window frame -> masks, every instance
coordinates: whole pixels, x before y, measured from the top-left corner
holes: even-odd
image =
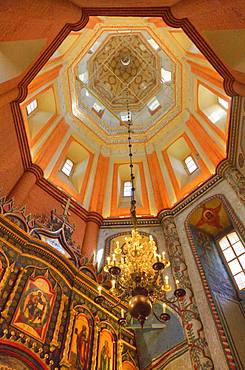
[[[63,163],[63,165],[61,167],[61,172],[66,176],[69,178],[71,178],[72,175],[74,171],[74,167],[75,165],[74,161],[71,161],[73,160],[67,157]],[[63,169],[65,166],[67,162],[68,161],[72,162],[72,166],[69,174],[66,174],[63,170]]]
[[[189,176],[193,174],[200,169],[199,168],[199,167],[194,157],[190,154],[188,156],[184,158],[183,163],[184,161],[184,166]],[[194,171],[190,172],[190,171],[186,162],[186,160],[190,157],[194,163],[196,167]]]
[[[243,268],[242,264],[239,259],[239,257],[244,256],[245,256],[245,248],[243,239],[242,239],[237,231],[233,228],[218,236],[217,235],[216,242],[218,245],[219,251],[223,262],[228,271],[229,275],[234,283],[239,292],[245,291],[245,286],[242,288],[240,288],[235,278],[235,276],[239,275],[242,271],[245,275],[245,268]],[[233,261],[237,260],[242,270],[234,274],[233,273],[229,265],[232,261]],[[241,242],[243,246],[244,250],[240,255],[238,255],[233,247],[237,242]],[[226,257],[224,251],[228,250],[230,247],[235,257],[229,260]],[[238,240],[236,241],[232,244],[228,236],[229,235],[233,233],[237,234]],[[222,249],[220,242],[221,240],[225,239],[225,237],[227,242],[228,240],[228,244],[227,248]]]

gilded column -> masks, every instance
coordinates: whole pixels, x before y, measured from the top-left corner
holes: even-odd
[[[60,364],[60,369],[63,370],[69,369],[71,365],[69,362],[69,355],[70,345],[72,334],[73,325],[77,312],[72,308],[70,312],[70,319],[67,332],[66,335],[65,348],[64,346],[63,355]]]
[[[59,309],[59,311],[57,319],[53,336],[52,340],[50,344],[50,348],[51,352],[55,350],[58,345],[59,345],[58,338],[60,327],[62,320],[63,313],[64,309],[67,299],[67,297],[63,294],[62,293],[61,301]]]
[[[180,304],[183,327],[185,331],[192,363],[194,369],[203,370],[209,370],[214,369],[214,367],[204,333],[203,327],[195,300],[186,264],[174,219],[173,217],[169,217],[162,220],[162,223],[165,240],[169,256],[172,266],[172,270],[174,278],[179,280],[181,286],[185,288],[186,292],[186,296],[183,300],[179,302]]]
[[[15,267],[15,263],[14,263],[9,266],[7,266],[5,270],[2,278],[0,282],[0,297],[2,293],[2,292],[4,289],[9,276],[13,272]]]
[[[91,370],[95,370],[96,368],[97,357],[98,351],[99,338],[99,334],[101,330],[100,325],[99,323],[95,323],[94,333],[93,348],[93,352],[91,364]]]
[[[26,271],[27,270],[21,267],[19,271],[20,271],[16,280],[14,286],[6,303],[4,309],[1,313],[1,315],[3,318],[7,319],[9,314],[9,309],[17,292],[20,282],[23,276]]]

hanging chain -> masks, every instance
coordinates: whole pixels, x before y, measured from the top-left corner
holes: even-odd
[[[127,96],[126,100],[127,110],[127,116],[128,136],[129,158],[130,166],[131,188],[131,204],[130,211],[132,219],[132,221],[134,229],[136,229],[137,225],[136,209],[135,190],[135,176],[133,170],[134,167],[133,162],[132,144],[131,141],[132,140],[131,136],[132,130],[131,132],[132,121],[130,112],[129,107],[129,97],[128,86],[126,92]]]

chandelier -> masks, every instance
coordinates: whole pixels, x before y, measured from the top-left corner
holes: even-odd
[[[175,281],[176,287],[173,295],[169,298],[169,293],[172,289],[169,283],[169,277],[164,272],[165,268],[170,266],[170,262],[167,258],[165,252],[159,253],[155,242],[152,236],[146,237],[139,232],[137,228],[135,189],[135,176],[133,170],[133,158],[131,138],[131,133],[132,121],[129,106],[127,89],[127,123],[128,135],[129,161],[131,184],[132,186],[131,191],[130,212],[133,226],[130,236],[126,236],[124,242],[120,244],[118,240],[112,254],[107,257],[104,269],[111,282],[111,287],[110,292],[120,300],[116,305],[117,306],[121,303],[125,303],[131,316],[139,321],[142,328],[147,317],[153,312],[154,316],[161,322],[166,322],[171,318],[167,310],[167,306],[173,306],[177,300],[181,299],[185,296],[186,292],[180,285],[178,280]],[[105,298],[102,293],[102,286],[98,286],[99,293],[95,298],[96,303],[103,304]],[[127,321],[124,310],[122,308],[121,315],[118,321],[120,325],[125,325]],[[155,314],[154,305],[162,303],[162,312],[159,317]],[[126,64],[124,59],[120,62],[125,66]]]

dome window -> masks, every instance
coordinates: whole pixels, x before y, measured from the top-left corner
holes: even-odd
[[[26,107],[27,115],[29,116],[32,112],[36,110],[38,105],[37,104],[37,100],[35,99],[29,103]]]
[[[191,174],[198,169],[198,167],[192,156],[188,156],[184,161],[186,167],[189,174]]]
[[[157,44],[153,38],[151,38],[147,40],[148,42],[155,51],[159,50],[160,48],[158,44]]]
[[[229,105],[228,101],[227,101],[220,97],[218,97],[218,102],[220,106],[226,110],[228,110]]]
[[[69,177],[71,174],[74,164],[75,163],[71,160],[67,158],[64,163],[61,170],[63,173]]]
[[[131,181],[125,181],[123,185],[123,195],[124,197],[128,197],[132,195],[132,185]]]
[[[172,79],[172,72],[170,71],[165,70],[164,68],[161,68],[161,79],[162,83],[170,82]]]
[[[122,112],[120,115],[121,121],[124,122],[131,122],[132,116],[131,112]]]
[[[149,109],[151,112],[155,112],[160,106],[160,104],[158,100],[156,99],[158,98],[154,98],[154,99],[150,101],[147,105]]]

